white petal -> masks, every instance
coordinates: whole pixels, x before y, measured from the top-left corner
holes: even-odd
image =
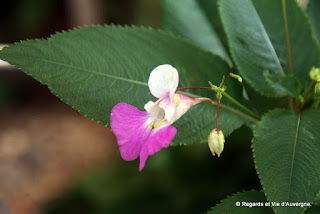
[[[167,97],[163,99],[160,103],[160,107],[164,109],[165,114],[165,118],[171,125],[175,120],[176,122],[176,111],[177,107],[174,102],[174,99],[172,97],[168,96]]]
[[[153,118],[156,117],[159,111],[160,111],[159,100],[156,102],[149,101],[149,102],[145,104],[144,108],[149,114],[151,119],[155,119]]]
[[[177,88],[179,79],[178,73],[176,69],[170,65],[169,64],[165,64],[157,67],[152,71],[149,78],[148,83],[149,88],[152,95],[158,98],[163,98],[170,95],[174,95],[173,94]]]
[[[161,126],[165,126],[170,125],[172,124],[167,120],[166,121],[165,114],[166,116],[165,110],[166,109],[162,108],[161,104],[163,100],[161,99],[158,100],[158,101],[154,103],[155,102],[150,101],[144,106],[145,110],[149,113],[149,118],[147,122],[147,124],[153,123],[151,124],[155,127],[156,127],[161,124]]]

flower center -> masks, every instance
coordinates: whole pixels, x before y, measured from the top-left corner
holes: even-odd
[[[150,128],[153,130],[165,125],[169,125],[169,123],[165,118],[165,113],[163,109],[161,109],[158,113],[154,120],[150,123]]]

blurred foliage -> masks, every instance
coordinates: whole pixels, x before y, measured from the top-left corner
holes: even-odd
[[[46,38],[57,31],[67,30],[73,27],[70,21],[70,12],[68,8],[67,0],[4,0],[1,5],[2,10],[0,14],[0,43],[10,43],[25,39],[40,38]],[[102,22],[104,23],[111,24],[132,25],[130,24],[158,27],[159,25],[159,14],[160,0],[151,1],[145,0],[102,0],[102,6],[105,13]]]
[[[7,72],[0,70],[0,75],[1,73],[0,80],[0,113],[4,108],[8,108],[15,102],[19,99],[22,93],[21,89],[23,84],[21,78],[15,78],[17,77],[13,73]]]
[[[57,27],[62,24],[62,22],[58,23],[61,18],[61,14],[59,14],[61,11],[62,0],[19,0],[6,0],[2,2],[2,8],[5,9],[0,14],[0,32],[1,30],[0,41],[1,43],[5,42],[6,43],[12,42],[28,38],[41,37],[45,37],[56,31],[54,30],[60,30],[62,29]]]
[[[222,199],[229,195],[242,190],[260,189],[261,187],[255,171],[251,154],[250,141],[252,134],[250,130],[244,126],[227,138],[224,152],[220,158],[215,157],[211,157],[210,152],[206,144],[181,147],[170,147],[148,159],[145,169],[141,172],[138,171],[138,161],[128,162],[120,160],[117,165],[110,167],[100,167],[74,180],[68,191],[64,196],[48,203],[48,214],[81,213],[90,213],[94,214],[105,213],[186,213],[200,213],[208,210]]]

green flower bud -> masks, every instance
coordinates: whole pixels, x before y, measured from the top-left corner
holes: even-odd
[[[316,82],[320,82],[320,68],[312,67],[312,68],[309,73],[310,78],[314,81]]]
[[[301,95],[299,95],[298,99],[300,103],[304,103],[304,97]]]
[[[224,148],[225,139],[222,131],[216,128],[212,130],[208,136],[208,144],[213,156],[215,156],[215,152],[220,158],[220,155],[222,152]]]
[[[238,75],[231,73],[230,76],[236,79],[241,83],[242,83],[242,77]]]

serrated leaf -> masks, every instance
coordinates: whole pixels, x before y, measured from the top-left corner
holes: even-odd
[[[231,61],[225,49],[213,27],[210,23],[208,19],[205,14],[200,7],[199,2],[192,0],[162,0],[162,4],[161,6],[162,12],[161,21],[161,25],[164,30],[170,31],[177,35],[184,37],[190,40],[203,49],[211,52],[219,56],[225,60],[231,65]]]
[[[265,80],[263,73],[264,70],[269,70],[271,74],[283,75],[289,73],[288,65],[286,40],[281,1],[277,0],[253,0],[245,0],[241,1],[235,0],[221,0],[219,8],[221,13],[221,17],[228,39],[232,56],[240,72],[252,87],[259,92],[271,96],[277,93]],[[305,14],[297,5],[294,0],[286,0],[291,45],[292,49],[293,71],[304,87],[309,81],[308,72],[312,66],[318,63],[319,59],[319,50],[312,36],[311,32],[310,25]]]
[[[320,41],[320,21],[319,23],[320,17],[320,12],[319,14],[320,8],[320,1],[318,0],[310,0],[310,2],[308,6],[307,10],[311,24],[315,36],[318,41],[319,43]]]
[[[234,214],[232,213],[241,214],[272,214],[273,212],[270,206],[265,206],[266,198],[263,192],[257,191],[248,191],[246,192],[241,192],[229,197],[226,199],[222,200],[222,202],[213,208],[212,211],[209,211],[208,214]],[[250,208],[249,203],[252,203]]]
[[[248,83],[255,89],[261,93],[270,95],[274,94],[274,89],[268,85],[263,75],[263,70],[268,70],[272,73],[276,74],[285,75],[276,52],[258,15],[251,1],[252,0],[244,0],[240,1],[236,0],[223,0],[219,2],[219,8],[223,25],[228,37],[229,45],[233,60],[234,60],[240,72]]]
[[[190,43],[166,33],[149,29],[134,27],[100,26],[94,27],[88,27],[56,34],[47,40],[31,40],[11,45],[0,52],[0,58],[9,62],[42,83],[47,85],[51,91],[65,102],[87,116],[105,125],[109,124],[111,108],[119,102],[126,102],[143,110],[144,104],[151,100],[157,100],[150,94],[147,84],[147,80],[152,69],[161,64],[171,64],[179,70],[180,86],[207,86],[208,80],[212,80],[217,85],[220,81],[222,76],[230,72],[229,66],[218,57],[203,51]],[[208,134],[215,126],[216,107],[206,103],[200,103],[193,108],[173,125],[179,129],[172,145],[206,142]],[[222,109],[221,114],[220,125],[225,134],[229,134],[235,129],[241,126],[248,118],[231,106]],[[243,98],[238,83],[228,85],[228,92],[239,101]],[[191,95],[195,96],[216,97],[211,91],[203,90]],[[229,104],[225,100],[223,104]]]
[[[309,76],[309,72],[311,68],[319,63],[320,59],[320,52],[319,47],[316,43],[312,34],[311,26],[306,13],[303,9],[298,6],[296,0],[286,0],[286,5],[288,24],[292,57],[294,75],[300,80],[303,87],[309,84],[310,80]],[[252,0],[253,3],[264,26],[275,49],[285,73],[289,73],[289,67],[288,62],[286,40],[283,16],[282,1],[276,0]]]
[[[259,175],[265,193],[269,201],[280,202],[308,202],[312,203],[314,199],[319,192],[320,188],[320,131],[320,109],[310,109],[300,113],[295,113],[283,110],[275,110],[265,115],[254,131],[253,146],[254,159],[258,175]],[[273,207],[276,213],[289,213],[291,214],[302,213],[307,207],[279,207]]]
[[[289,75],[283,76],[275,74],[271,74],[267,71],[265,71],[264,74],[265,77],[267,82],[271,85],[270,86],[274,88],[278,96],[290,96],[296,98],[298,101],[301,90],[302,90],[301,85],[298,79],[294,76],[287,76]]]

